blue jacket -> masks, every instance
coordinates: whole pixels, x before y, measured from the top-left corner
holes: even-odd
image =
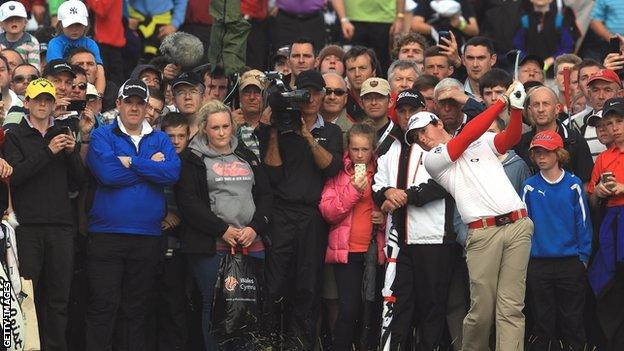
[[[583,184],[579,178],[565,170],[563,178],[556,183],[548,183],[540,173],[529,178],[524,182],[522,198],[527,207],[528,213],[534,224],[534,232],[532,240],[531,257],[541,258],[550,257],[563,257],[578,256],[582,262],[588,262],[591,253],[592,227],[586,195],[583,190]]]
[[[111,124],[95,129],[92,135],[86,161],[90,170],[97,180],[97,187],[88,216],[88,230],[92,233],[112,233],[150,235],[161,235],[161,222],[166,213],[164,187],[178,182],[181,163],[167,135],[163,132],[154,130],[141,139],[138,152],[130,137],[119,129],[117,119]],[[130,168],[125,168],[117,157],[130,155],[132,162]],[[164,153],[165,161],[160,162],[152,161],[151,156],[158,152]]]

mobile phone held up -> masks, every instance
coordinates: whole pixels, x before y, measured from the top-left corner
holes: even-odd
[[[620,45],[620,41],[619,37],[611,37],[609,43],[609,53],[619,53],[621,52]]]
[[[72,100],[67,106],[66,111],[72,111],[81,112],[85,110],[87,101],[85,100]]]
[[[440,31],[438,32],[439,36],[439,40],[438,43],[443,45],[447,45],[447,43],[446,42],[442,40],[442,38],[446,38],[447,40],[451,41],[451,35],[449,31]]]

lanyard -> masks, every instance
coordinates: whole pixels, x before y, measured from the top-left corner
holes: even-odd
[[[415,171],[413,175],[412,180],[410,183],[411,184],[413,184],[415,181],[416,176],[419,169],[420,165],[421,164],[424,152],[421,151]],[[411,149],[410,151],[410,158],[411,156]]]
[[[388,136],[393,128],[394,124],[390,119],[388,126],[378,141],[376,150],[376,152],[380,145],[381,146],[384,141]]]

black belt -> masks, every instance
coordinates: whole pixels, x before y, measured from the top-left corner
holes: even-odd
[[[306,20],[315,18],[323,14],[321,10],[317,10],[317,11],[299,14],[297,13],[293,13],[280,9],[279,10],[279,14],[281,14],[285,16],[293,19],[302,20]]]

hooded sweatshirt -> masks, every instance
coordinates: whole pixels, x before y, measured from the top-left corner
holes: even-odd
[[[516,154],[514,150],[508,150],[506,158],[502,162],[503,167],[506,174],[517,193],[520,194],[522,190],[522,186],[525,180],[531,176],[531,172],[529,168],[522,158]]]
[[[189,148],[201,154],[206,167],[209,195],[212,212],[226,223],[238,228],[246,227],[251,221],[256,210],[252,193],[254,182],[254,174],[249,164],[234,154],[238,141],[237,137],[232,137],[230,143],[230,152],[222,154],[209,147],[206,136],[198,134],[190,143]]]

